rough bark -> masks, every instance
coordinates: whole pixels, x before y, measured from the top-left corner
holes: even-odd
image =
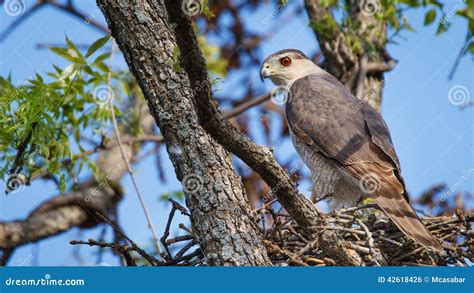
[[[199,112],[202,125],[216,140],[228,150],[238,156],[261,176],[264,181],[271,187],[273,193],[281,204],[298,224],[304,229],[306,238],[319,240],[319,246],[328,254],[339,261],[339,265],[359,265],[361,261],[359,255],[346,244],[334,231],[322,230],[315,227],[325,222],[324,217],[310,201],[298,192],[289,176],[276,161],[272,153],[268,148],[257,145],[225,120],[223,116],[219,111],[216,102],[213,98],[207,71],[206,62],[201,52],[196,39],[190,18],[183,14],[181,1],[166,0],[166,4],[175,33],[181,53],[181,64],[187,72],[192,84],[201,85],[195,89],[196,102]]]
[[[99,212],[106,214],[116,203],[120,198],[122,194],[117,194],[109,186],[97,193],[91,199],[90,194],[95,190],[97,183],[93,180],[84,187],[80,186],[81,191],[54,198],[45,202],[36,209],[25,219],[0,223],[0,249],[8,249],[15,248],[22,245],[35,242],[64,232],[74,227],[89,227],[94,226],[100,222],[96,219],[95,212]],[[94,204],[90,203],[94,200]]]
[[[240,177],[234,171],[229,155],[205,130],[199,123],[193,100],[194,92],[187,74],[179,69],[173,58],[173,53],[177,49],[176,38],[170,25],[164,3],[160,1],[115,1],[97,0],[99,5],[105,16],[111,31],[125,57],[131,71],[137,79],[147,101],[151,112],[157,123],[165,140],[167,149],[178,179],[182,182],[187,204],[190,209],[192,217],[193,231],[197,238],[210,265],[270,265],[257,225],[252,216]]]

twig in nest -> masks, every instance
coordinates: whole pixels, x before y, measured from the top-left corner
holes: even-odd
[[[422,219],[425,224],[438,239],[442,240],[447,253],[441,254],[435,254],[413,242],[408,238],[392,223],[382,213],[370,214],[368,219],[361,211],[365,209],[378,208],[374,203],[362,206],[347,208],[327,215],[328,224],[314,227],[322,231],[330,229],[341,232],[339,234],[351,248],[355,250],[363,260],[365,265],[427,265],[431,266],[464,265],[469,262],[474,262],[474,255],[472,251],[474,240],[474,233],[472,225],[474,218],[472,213],[460,215],[437,217],[427,217]],[[299,236],[301,229],[289,216],[283,226],[281,221],[275,221],[272,227],[267,227],[266,241],[271,242],[273,246],[266,245],[269,251],[269,255],[275,265],[322,265],[317,262],[307,261],[308,257],[323,260],[326,265],[337,265],[337,261],[330,262],[326,260],[327,256],[323,254],[324,249],[318,246],[317,242],[309,242]]]
[[[375,250],[374,245],[374,240],[372,236],[372,234],[364,223],[360,219],[356,219],[356,220],[359,225],[359,226],[363,228],[367,237],[368,246],[369,246],[370,253],[373,257],[373,259],[375,263],[377,266],[381,266],[380,262],[378,261],[382,261],[382,263],[385,263],[382,256]]]

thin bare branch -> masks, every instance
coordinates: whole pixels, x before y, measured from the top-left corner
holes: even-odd
[[[115,45],[115,41],[113,41],[109,65],[110,69],[107,78],[107,86],[110,94],[109,105],[110,114],[112,119],[113,127],[118,144],[122,157],[122,158],[126,165],[127,170],[131,178],[134,188],[143,210],[148,224],[148,228],[151,230],[153,239],[157,250],[160,255],[162,254],[162,249],[158,239],[157,233],[145,202],[138,185],[132,169],[129,162],[124,150],[123,145],[120,134],[113,104],[114,98],[110,84],[111,77],[112,71],[113,60]]]

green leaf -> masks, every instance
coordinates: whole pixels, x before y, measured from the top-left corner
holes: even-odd
[[[321,0],[321,3],[323,7],[327,8],[333,6],[335,6],[336,5],[338,1],[336,0]]]
[[[207,19],[210,19],[214,17],[215,16],[213,12],[211,11],[209,7],[208,0],[203,0],[202,2],[201,0],[201,5],[203,5],[203,12]]]
[[[83,59],[82,55],[73,42],[66,36],[66,42],[68,46],[70,55],[77,57],[81,57],[79,58]]]
[[[409,23],[407,19],[402,20],[404,21],[403,24],[403,28],[411,32],[415,32],[415,30]]]
[[[108,65],[107,65],[103,62],[94,62],[93,65],[94,66],[99,69],[105,73],[108,73],[110,69]]]
[[[470,42],[466,48],[466,52],[469,52],[474,54],[474,41],[471,42],[471,44]]]
[[[447,30],[450,25],[450,23],[446,22],[440,22],[436,33],[437,36],[447,31]]]
[[[469,0],[465,1],[467,4],[467,6],[469,10],[469,15],[474,16],[474,0]]]
[[[77,62],[78,60],[78,56],[76,52],[70,49],[68,49],[61,47],[50,47],[49,49],[54,53],[67,60],[73,62]]]
[[[91,56],[93,54],[99,49],[101,48],[106,44],[110,37],[110,35],[106,35],[105,37],[99,39],[92,44],[89,48],[85,56],[87,58]]]
[[[61,193],[64,193],[66,190],[66,178],[65,174],[61,174],[59,179],[58,186],[60,190]]]
[[[37,73],[35,73],[36,78],[40,83],[44,83],[44,81],[42,77]]]
[[[59,77],[59,80],[63,80],[70,76],[74,71],[75,70],[75,66],[74,64],[70,64],[64,69]]]
[[[97,62],[101,62],[110,57],[111,55],[111,53],[109,52],[105,53],[104,53],[98,56],[93,62],[93,63]]]
[[[443,7],[443,4],[439,2],[436,0],[429,0],[429,3],[439,8],[440,9],[444,8]]]
[[[88,167],[93,173],[94,177],[98,180],[100,179],[99,175],[99,170],[96,164],[92,160],[88,159]]]
[[[426,15],[425,16],[424,25],[428,25],[432,23],[435,20],[436,16],[436,10],[432,9],[433,10],[428,11]]]
[[[416,0],[399,0],[400,3],[403,3],[411,7],[418,7],[419,5],[418,1]]]

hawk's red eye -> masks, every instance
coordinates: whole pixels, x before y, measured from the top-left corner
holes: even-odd
[[[291,63],[291,58],[287,57],[284,57],[280,59],[280,61],[281,65],[285,66],[289,66]]]

